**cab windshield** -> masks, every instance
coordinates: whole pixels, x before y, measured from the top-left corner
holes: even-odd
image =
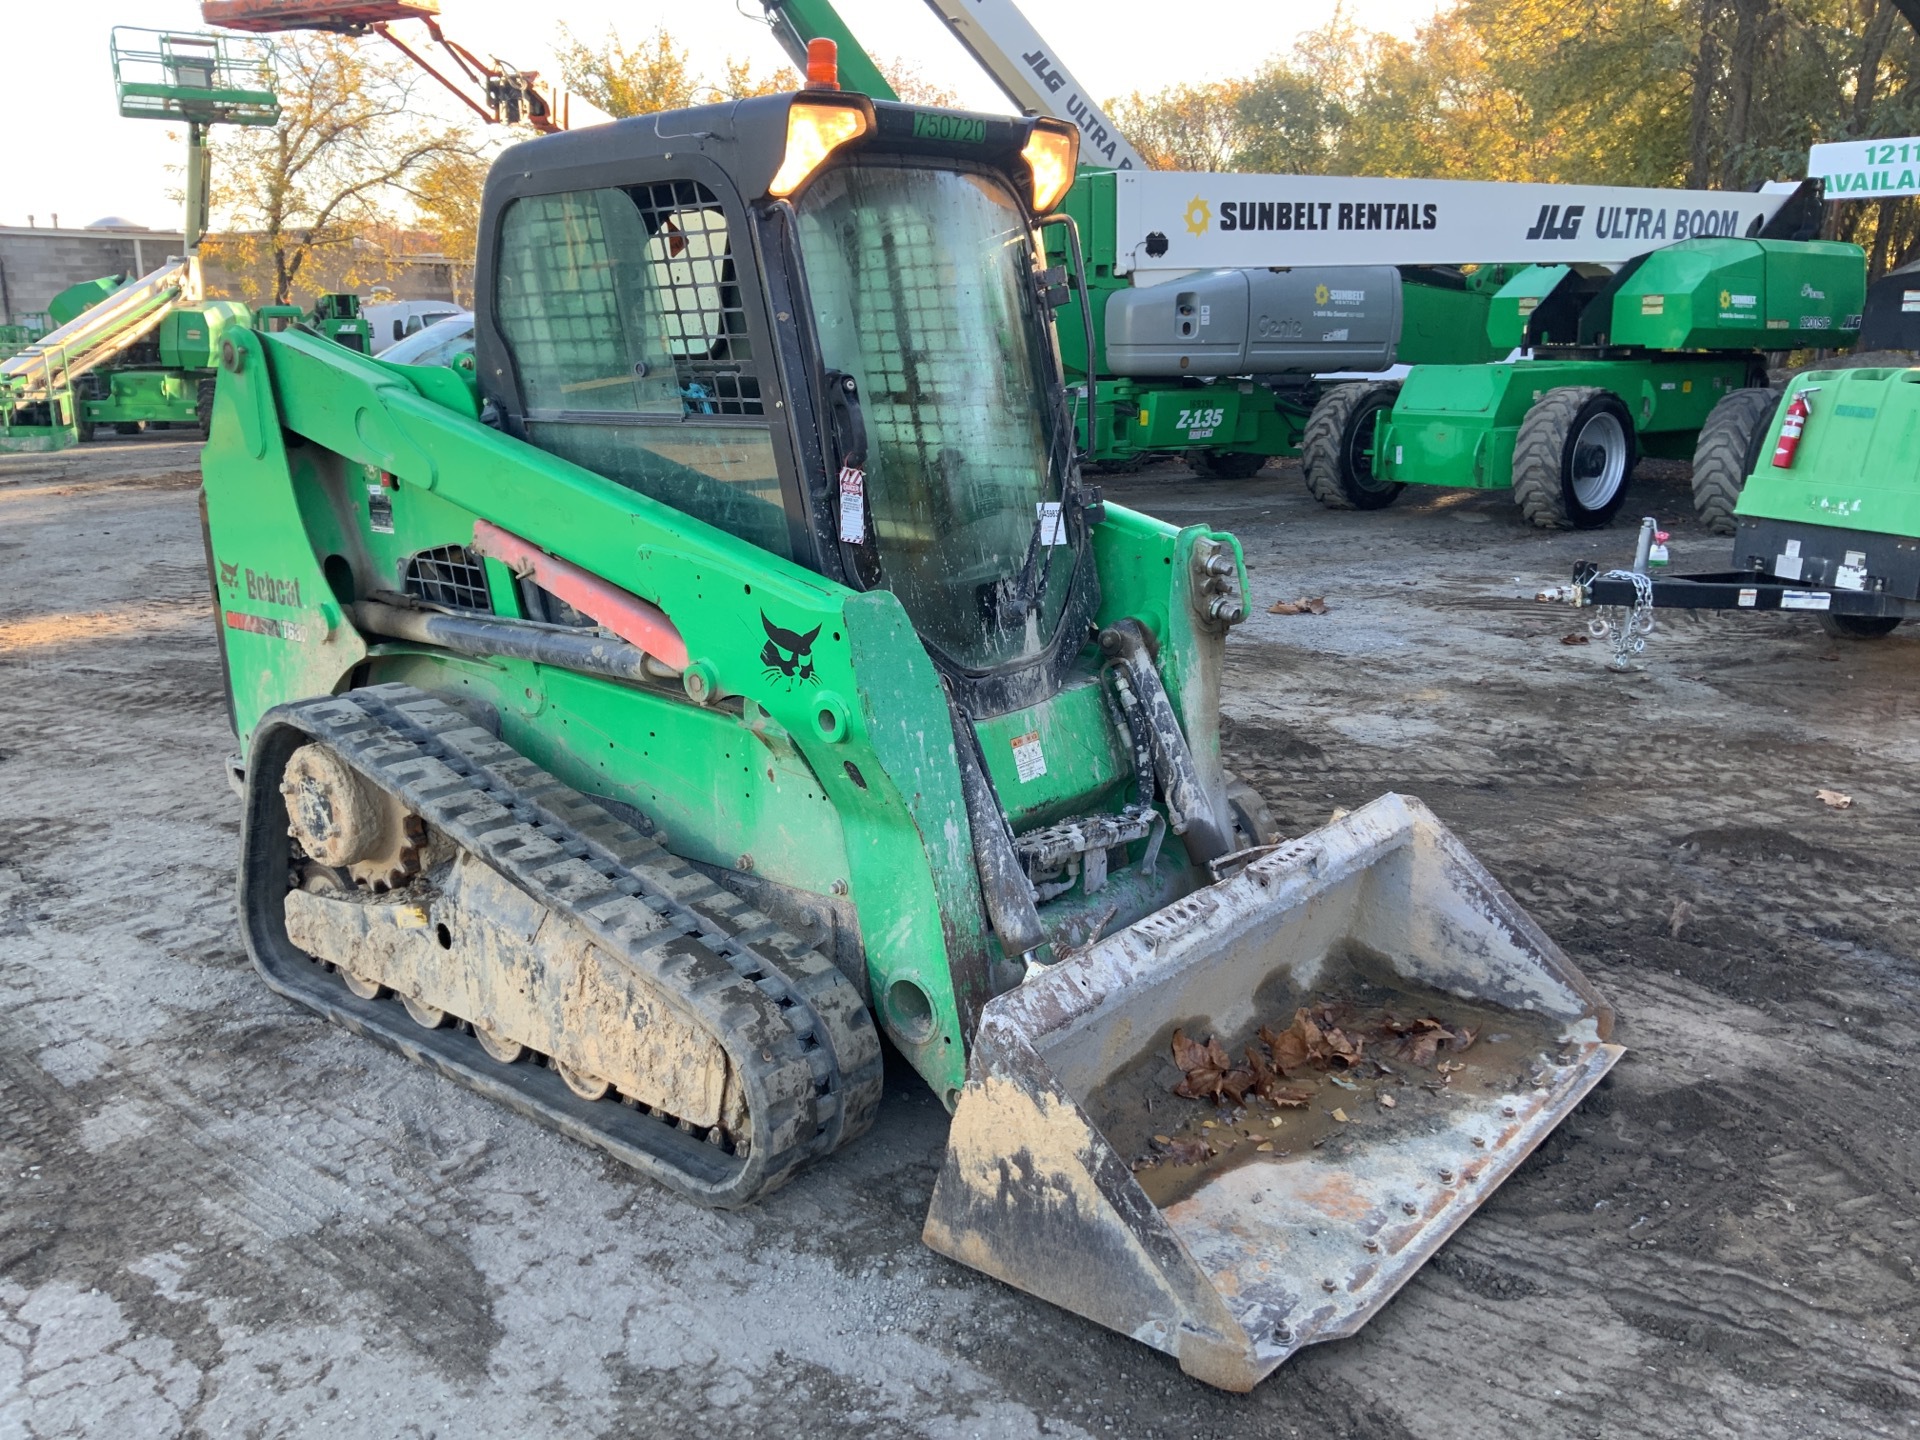
[[[868,441],[865,484],[869,539],[885,586],[898,596],[924,642],[967,671],[996,670],[1034,659],[1046,650],[1064,610],[1076,558],[1059,507],[1070,442],[1048,397],[1057,382],[1033,287],[1034,239],[1021,208],[1000,178],[972,171],[881,165],[835,169],[816,178],[798,205],[799,234],[824,365],[856,380]]]

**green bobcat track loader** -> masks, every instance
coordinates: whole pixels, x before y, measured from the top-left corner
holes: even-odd
[[[1233,537],[1108,506],[1082,482],[1051,313],[1062,301],[1036,232],[1075,173],[1071,125],[883,104],[824,86],[618,123],[521,143],[496,160],[483,198],[473,371],[387,365],[297,330],[227,336],[203,472],[208,555],[244,790],[240,913],[248,950],[272,988],[707,1205],[745,1205],[869,1127],[880,1099],[884,1036],[955,1114],[925,1233],[934,1248],[1167,1352],[1208,1383],[1245,1391],[1302,1345],[1353,1332],[1612,1066],[1611,1013],[1570,963],[1419,802],[1391,795],[1283,844],[1258,801],[1221,772],[1218,707],[1226,632],[1246,614],[1244,565]],[[1208,1039],[1237,1056],[1309,1009],[1333,1027],[1444,1026],[1462,1055],[1436,1063],[1432,1038],[1337,1078],[1300,1060],[1282,1091],[1234,1062],[1211,1081],[1170,1058]]]

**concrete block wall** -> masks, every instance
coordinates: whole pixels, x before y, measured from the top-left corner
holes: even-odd
[[[145,274],[182,250],[183,238],[179,232],[143,231],[98,231],[0,226],[0,323],[15,323],[27,314],[45,311],[52,297],[70,285],[112,274]]]
[[[19,323],[25,316],[45,311],[52,297],[70,285],[112,274],[143,275],[183,251],[181,232],[147,231],[102,231],[0,226],[0,324]],[[362,258],[355,269],[376,274],[395,299],[451,299],[454,293],[452,266],[443,256],[410,254],[376,265]],[[230,295],[255,305],[270,297],[251,293],[251,277],[224,270],[213,247],[203,273],[209,295]],[[311,267],[313,286],[301,286],[295,301],[308,306],[317,292],[342,288],[347,256],[332,256]],[[354,287],[364,296],[372,286],[363,281]]]

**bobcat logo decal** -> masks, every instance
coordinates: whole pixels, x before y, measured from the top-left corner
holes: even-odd
[[[819,684],[810,651],[820,632],[820,625],[803,634],[776,625],[762,612],[762,620],[767,639],[759,657],[769,679],[786,678],[789,690],[797,683]]]
[[[230,589],[236,587],[240,567],[238,563],[230,564],[219,561],[220,583],[222,588]]]

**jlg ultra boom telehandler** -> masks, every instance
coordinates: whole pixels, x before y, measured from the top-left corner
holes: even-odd
[[[1225,632],[1245,614],[1243,562],[1233,537],[1106,506],[1081,482],[1051,317],[1067,291],[1037,238],[1075,170],[1072,126],[880,103],[819,83],[799,93],[642,118],[519,144],[496,161],[484,196],[474,372],[385,365],[297,331],[228,336],[204,466],[209,556],[245,782],[241,916],[250,953],[273,988],[709,1205],[744,1205],[867,1128],[880,1098],[883,1034],[955,1112],[925,1236],[937,1249],[1163,1350],[1209,1383],[1245,1390],[1303,1344],[1353,1332],[1613,1064],[1609,1013],[1573,967],[1419,803],[1390,795],[1290,843],[1221,771],[1217,710]]]

